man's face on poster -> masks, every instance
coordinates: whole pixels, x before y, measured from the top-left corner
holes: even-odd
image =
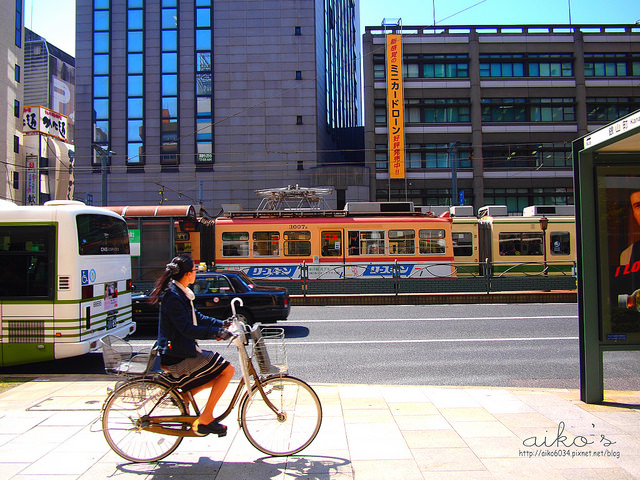
[[[640,191],[637,191],[630,194],[630,201],[632,209],[633,215],[638,225],[640,225]]]

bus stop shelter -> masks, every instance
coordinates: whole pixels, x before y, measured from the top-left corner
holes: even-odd
[[[580,331],[580,358],[581,400],[587,403],[599,403],[604,401],[604,352],[640,350],[640,110],[616,121],[573,142],[575,200],[576,206],[576,229],[578,236],[578,300]]]

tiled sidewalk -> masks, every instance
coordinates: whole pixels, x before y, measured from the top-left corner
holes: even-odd
[[[587,405],[579,402],[579,392],[566,390],[504,388],[340,385],[313,385],[322,400],[324,417],[321,431],[313,444],[297,456],[286,458],[268,458],[249,445],[239,428],[234,413],[227,421],[230,433],[225,437],[186,438],[174,453],[158,464],[131,464],[111,452],[96,423],[107,387],[113,385],[113,379],[105,376],[42,376],[0,394],[0,480],[53,479],[213,479],[220,480],[313,479],[402,480],[425,479],[640,479],[640,392],[606,392],[606,405]]]

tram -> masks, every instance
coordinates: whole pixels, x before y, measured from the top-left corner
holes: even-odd
[[[575,273],[576,257],[576,248],[575,219],[573,206],[533,206],[524,208],[522,216],[508,216],[506,206],[487,206],[479,209],[478,217],[453,215],[453,234],[455,262],[458,269],[458,275],[483,273],[486,265],[490,265],[492,275],[520,275],[525,274],[570,275]]]
[[[349,277],[382,278],[435,277],[452,276],[453,248],[451,232],[452,224],[448,215],[441,217],[414,211],[412,203],[385,203],[355,202],[338,211],[308,210],[245,212],[230,212],[215,219],[214,248],[216,269],[237,269],[245,271],[251,278],[332,279]]]

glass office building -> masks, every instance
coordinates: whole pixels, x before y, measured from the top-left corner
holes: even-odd
[[[109,205],[180,203],[200,205],[213,215],[225,204],[238,204],[248,209],[256,206],[259,200],[254,190],[298,184],[302,186],[339,186],[343,197],[358,199],[369,193],[365,186],[335,179],[356,178],[348,172],[354,167],[341,152],[350,150],[343,133],[360,125],[358,3],[354,0],[263,1],[197,0],[77,0],[76,99],[76,198],[96,201],[106,187]]]

